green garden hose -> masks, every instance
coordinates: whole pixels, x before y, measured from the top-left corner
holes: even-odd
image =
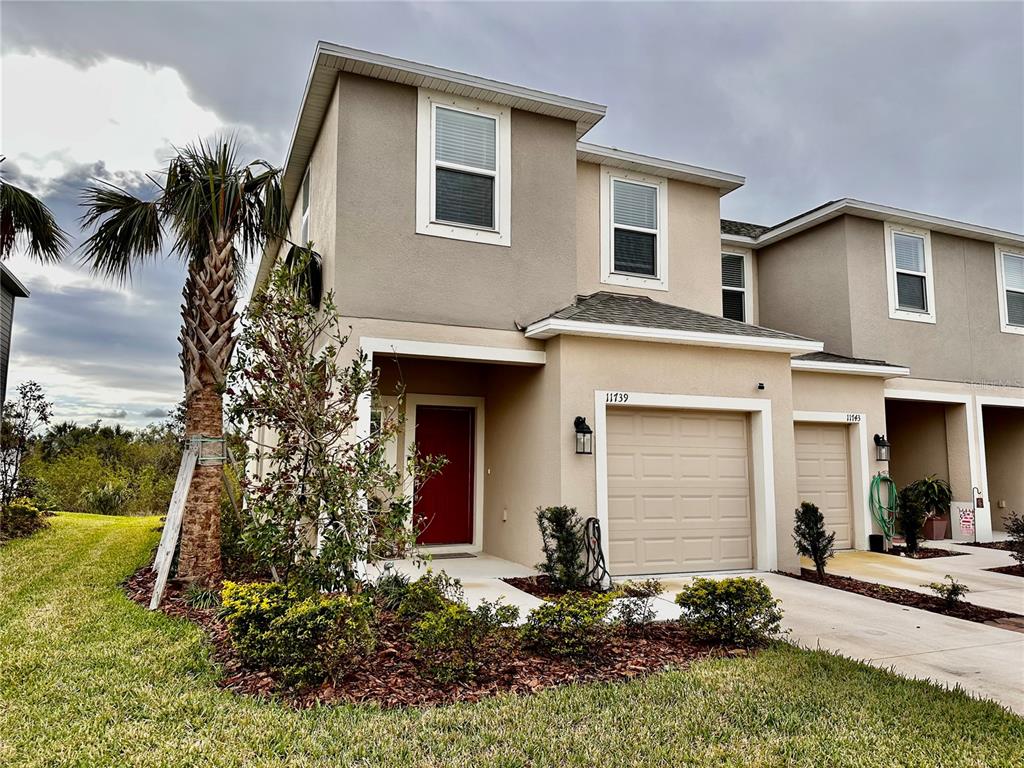
[[[869,503],[874,518],[886,540],[886,544],[891,544],[895,531],[895,518],[898,499],[896,486],[892,479],[883,473],[878,473],[871,479]],[[884,503],[882,487],[885,486]]]

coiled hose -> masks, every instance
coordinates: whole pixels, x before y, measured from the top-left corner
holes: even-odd
[[[892,479],[887,475],[879,473],[872,478],[870,487],[869,502],[873,517],[883,534],[887,545],[891,544],[895,531],[895,520],[898,503],[898,496],[896,486]],[[883,486],[885,490],[883,502]]]
[[[585,578],[587,584],[598,589],[605,589],[605,579],[610,580],[610,575],[606,567],[603,551],[601,545],[601,533],[599,521],[594,517],[590,517],[585,521],[584,530],[584,541],[586,553],[587,567]]]

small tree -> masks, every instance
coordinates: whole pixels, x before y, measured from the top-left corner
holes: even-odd
[[[549,577],[552,588],[564,590],[578,589],[584,585],[584,563],[583,559],[584,543],[583,523],[579,518],[575,508],[562,506],[537,509],[536,516],[542,539],[544,562],[537,565],[537,570]]]
[[[934,475],[928,475],[912,484],[913,492],[917,497],[919,502],[923,507],[927,518],[932,518],[948,513],[952,498],[951,486],[948,482]]]
[[[1006,523],[1005,528],[1007,533],[1010,546],[1010,555],[1016,561],[1018,565],[1024,567],[1024,516],[1020,516],[1016,512],[1012,512]]]
[[[825,575],[825,565],[834,555],[835,532],[827,533],[825,529],[824,518],[818,507],[812,503],[802,501],[800,507],[796,512],[796,519],[793,537],[798,554],[810,558],[814,563],[819,581],[823,580]]]
[[[918,493],[914,483],[900,490],[896,515],[898,523],[904,535],[907,554],[913,556],[918,552],[921,532],[928,515],[927,510]]]
[[[29,451],[30,443],[36,430],[48,424],[52,415],[52,404],[48,401],[42,388],[37,382],[27,381],[18,386],[16,399],[3,405],[0,421],[0,507],[7,505],[16,497],[30,495],[25,487],[25,478],[22,472],[23,463]]]
[[[250,442],[248,467],[259,466],[258,472],[247,471],[241,483],[248,512],[241,534],[242,542],[259,566],[276,569],[280,577],[315,589],[361,591],[362,566],[380,561],[382,554],[405,550],[414,543],[415,532],[409,524],[395,525],[394,514],[410,509],[401,471],[388,462],[384,446],[395,438],[402,422],[402,397],[395,408],[381,408],[367,435],[356,436],[357,416],[362,401],[375,395],[378,377],[361,350],[347,366],[341,362],[347,336],[342,333],[332,293],[325,296],[318,311],[310,302],[308,292],[295,288],[304,264],[279,264],[265,289],[256,296],[247,311],[236,362],[229,379],[230,417]],[[404,471],[420,484],[440,467],[443,460],[417,457],[414,453]],[[381,524],[383,509],[387,509],[386,524]]]

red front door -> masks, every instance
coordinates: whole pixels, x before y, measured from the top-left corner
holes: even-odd
[[[471,544],[473,539],[474,455],[474,408],[419,405],[416,409],[416,430],[415,437],[418,451],[421,456],[443,456],[448,460],[440,472],[427,479],[418,489],[418,496],[414,504],[414,521],[417,531],[417,543],[422,545]]]

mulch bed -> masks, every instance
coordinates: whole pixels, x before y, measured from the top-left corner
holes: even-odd
[[[907,554],[905,546],[901,545],[894,545],[884,554],[887,554],[915,559],[928,559],[955,556],[959,556],[969,554],[944,549],[919,546],[917,552],[913,555]]]
[[[553,588],[549,578],[546,574],[526,577],[510,577],[500,579],[506,583],[522,591],[541,599],[547,600],[556,599],[569,593],[568,592]],[[571,590],[571,592],[586,594],[594,594],[598,591],[590,588],[583,588],[578,590]]]
[[[1023,577],[1024,577],[1024,565],[1016,564],[1012,565],[985,569],[987,571]]]
[[[844,576],[826,573],[824,580],[819,582],[815,570],[803,568],[800,575],[780,572],[784,575],[885,601],[979,623],[991,623],[1006,619],[1024,619],[1022,615],[976,605],[966,602],[949,605],[941,598],[907,589],[888,586]]]
[[[1006,551],[1010,551],[1012,548],[1009,541],[995,541],[993,542],[956,542],[960,545],[974,547],[999,550]]]
[[[377,651],[343,681],[299,689],[288,688],[268,672],[246,668],[231,647],[225,623],[217,617],[217,611],[192,608],[184,602],[182,585],[170,582],[160,609],[166,614],[191,620],[205,629],[213,645],[213,659],[224,672],[219,685],[241,695],[275,696],[301,709],[320,704],[373,703],[385,708],[434,706],[460,702],[473,702],[501,693],[530,694],[543,689],[577,683],[620,681],[687,665],[692,661],[716,655],[744,655],[745,651],[722,649],[694,642],[677,622],[650,623],[640,634],[616,629],[601,652],[581,659],[565,659],[536,655],[516,645],[509,649],[474,682],[462,684],[441,684],[421,674],[403,626],[385,615],[380,622]],[[148,607],[155,576],[147,566],[125,581],[124,588],[130,599]]]

